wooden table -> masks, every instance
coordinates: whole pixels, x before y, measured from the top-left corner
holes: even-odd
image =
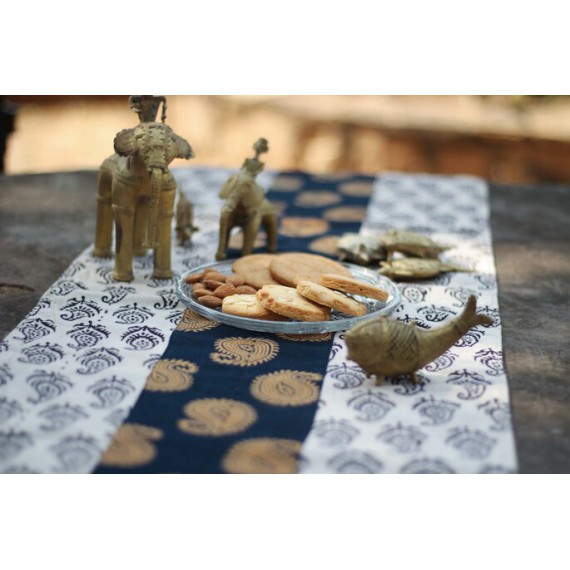
[[[510,390],[520,471],[524,473],[570,473],[570,259],[570,186],[536,186],[491,185],[491,223],[499,285],[499,303],[501,313],[505,361]],[[93,242],[95,221],[96,171],[0,177],[0,338],[4,338],[33,308],[43,293],[61,274],[81,251]]]

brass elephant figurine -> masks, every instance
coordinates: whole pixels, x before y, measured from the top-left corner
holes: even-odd
[[[97,214],[94,256],[101,257],[110,257],[114,220],[115,226],[115,254],[114,279],[118,281],[131,281],[134,277],[132,267],[133,256],[144,255],[148,249],[154,250],[154,278],[172,278],[171,259],[172,223],[177,185],[167,166],[176,158],[191,159],[194,154],[188,142],[174,133],[170,127],[164,124],[166,116],[166,101],[164,97],[146,96],[133,96],[129,98],[130,108],[138,114],[140,122],[136,127],[123,130],[116,135],[114,142],[115,154],[107,158],[100,167],[98,181]],[[157,122],[156,117],[161,103],[162,107],[161,122]]]
[[[256,181],[256,177],[263,169],[265,163],[259,162],[259,154],[269,151],[267,140],[261,138],[253,145],[256,153],[254,158],[245,160],[240,171],[229,178],[222,187],[219,193],[219,197],[225,200],[221,213],[219,233],[219,243],[216,257],[217,261],[225,259],[231,230],[235,227],[241,227],[243,234],[243,242],[241,254],[246,255],[252,253],[256,236],[262,224],[267,236],[267,245],[269,252],[275,252],[277,248],[277,218],[275,209],[266,197],[263,189]]]

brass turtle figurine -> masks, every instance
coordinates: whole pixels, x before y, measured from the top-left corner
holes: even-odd
[[[387,277],[396,281],[429,279],[437,276],[442,273],[454,271],[467,272],[472,270],[462,267],[458,265],[444,262],[439,259],[431,259],[411,258],[402,258],[389,261],[381,261],[379,273]]]
[[[348,350],[347,358],[359,364],[368,376],[376,375],[376,385],[380,385],[385,377],[409,375],[414,383],[418,381],[416,371],[434,360],[453,345],[473,327],[479,325],[491,325],[494,319],[486,315],[476,313],[476,298],[471,294],[461,314],[436,329],[425,331],[412,324],[408,324],[382,316],[365,320],[354,325],[347,333],[345,339]]]

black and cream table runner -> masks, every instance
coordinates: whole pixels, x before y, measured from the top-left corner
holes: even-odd
[[[394,227],[426,234],[451,247],[441,257],[473,269],[465,273],[449,273],[430,280],[399,285],[403,303],[391,317],[431,330],[460,312],[469,294],[477,297],[478,310],[493,317],[493,326],[474,328],[443,355],[419,371],[419,384],[404,378],[390,378],[380,387],[346,356],[344,333],[294,336],[255,333],[206,320],[183,306],[175,294],[174,280],[153,280],[151,256],[135,259],[135,280],[127,284],[112,280],[112,260],[94,259],[91,247],[84,251],[46,292],[32,312],[0,344],[0,473],[501,473],[518,471],[507,384],[503,363],[496,277],[489,223],[488,189],[484,182],[476,178],[388,173],[372,177],[353,175],[321,177],[304,172],[268,173],[258,177],[279,212],[279,251],[310,251],[334,256],[334,239],[346,232],[379,233]],[[216,193],[232,171],[212,167],[173,170],[183,193],[194,203],[197,231],[190,246],[173,248],[173,269],[178,274],[214,260],[221,203]]]

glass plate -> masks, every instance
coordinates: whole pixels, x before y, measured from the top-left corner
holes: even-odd
[[[401,295],[400,291],[394,282],[372,270],[352,264],[343,263],[350,271],[355,278],[382,288],[389,293],[388,300],[384,302],[355,295],[350,295],[367,306],[367,314],[359,317],[352,316],[333,310],[330,321],[307,322],[297,321],[267,321],[231,315],[222,312],[218,309],[212,309],[199,304],[193,297],[191,287],[183,279],[188,275],[200,272],[206,269],[214,269],[223,274],[232,274],[232,263],[236,260],[229,260],[202,265],[184,273],[179,277],[176,283],[176,292],[181,301],[189,308],[199,314],[214,321],[253,331],[263,332],[293,334],[315,334],[348,330],[356,323],[373,316],[389,315],[397,308],[401,301]]]

